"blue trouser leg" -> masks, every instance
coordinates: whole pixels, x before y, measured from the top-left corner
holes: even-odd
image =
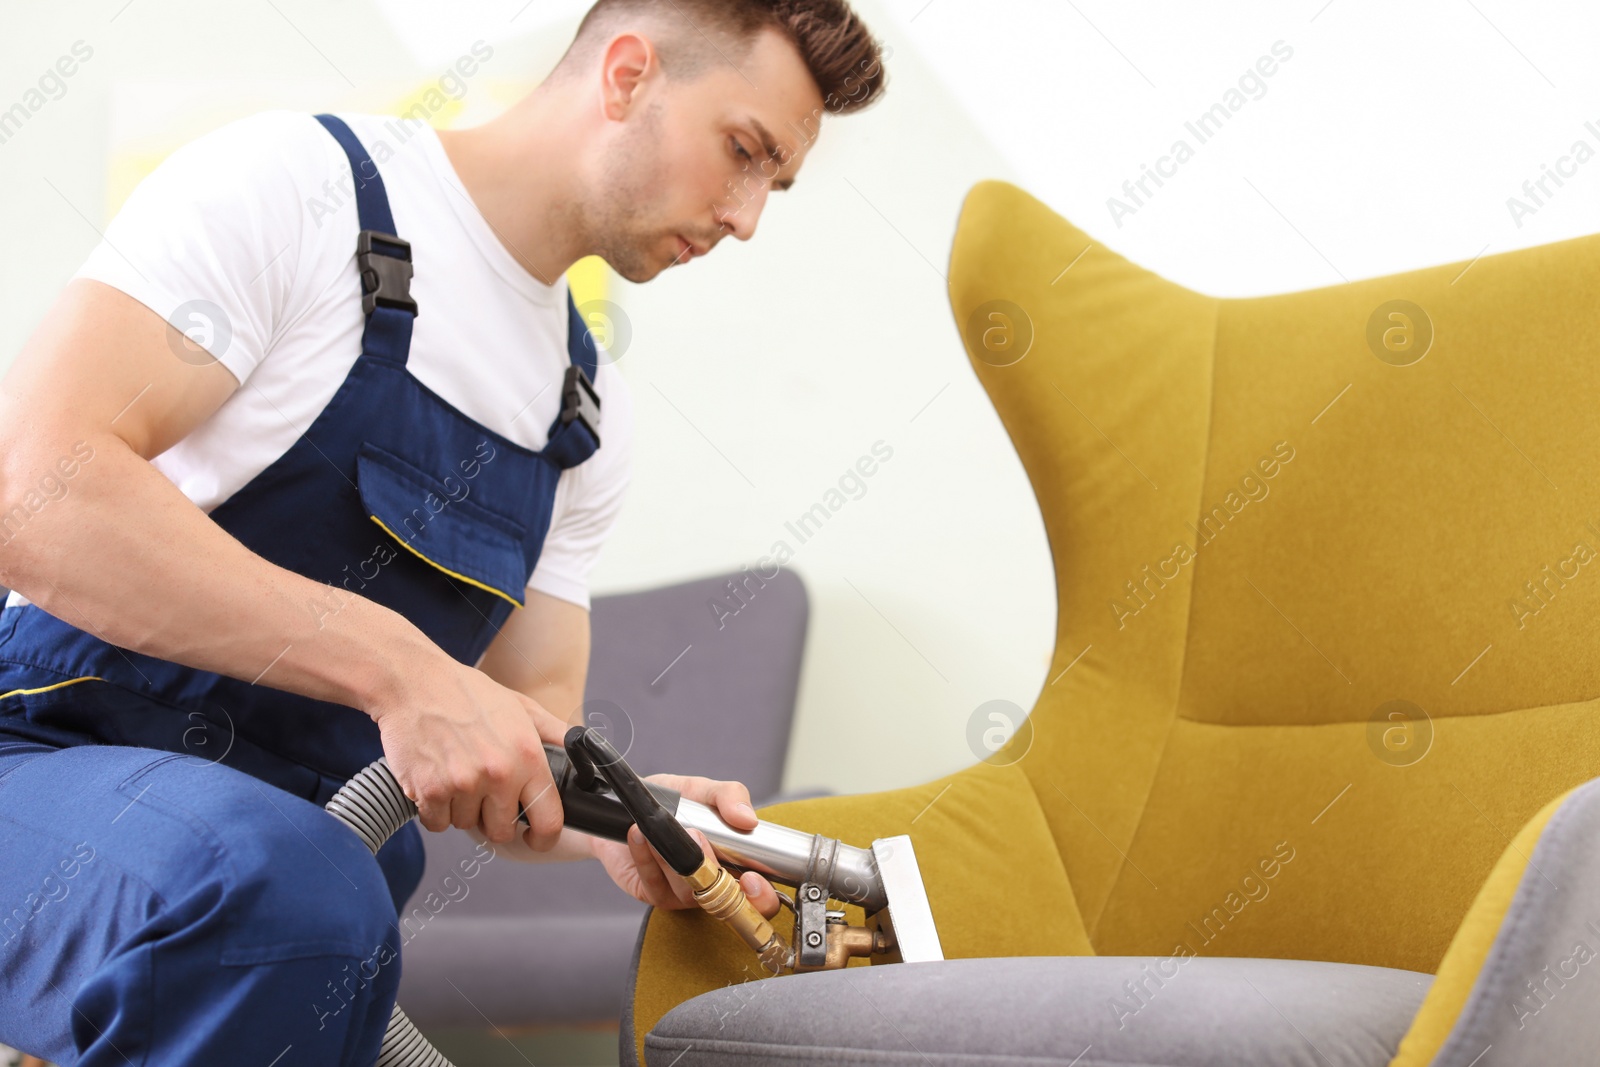
[[[152,749],[97,745],[63,748],[0,744],[0,1041],[64,1065],[182,1067],[229,1064],[372,1067],[401,979],[396,908],[384,870],[351,831],[320,808],[231,768]]]

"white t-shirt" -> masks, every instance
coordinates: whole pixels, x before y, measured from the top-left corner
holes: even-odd
[[[278,110],[260,113],[218,128],[173,152],[135,189],[77,275],[110,284],[139,300],[211,353],[243,384],[210,418],[152,462],[193,501],[208,512],[286,452],[331,399],[359,355],[364,318],[354,256],[359,224],[348,159],[336,141],[310,113]],[[410,292],[419,305],[408,362],[411,374],[467,416],[527,448],[541,449],[560,406],[561,381],[567,365],[568,287],[564,276],[547,286],[515,261],[468,195],[431,126],[390,116],[341,114],[375,162],[385,185],[398,234],[412,244],[414,274]],[[632,404],[625,382],[602,350],[595,383],[602,402],[601,449],[559,477],[551,525],[528,587],[588,608],[588,575],[616,518],[631,467]]]

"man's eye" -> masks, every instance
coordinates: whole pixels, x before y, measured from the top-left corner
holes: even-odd
[[[735,149],[739,155],[743,157],[746,161],[751,161],[752,157],[740,141],[736,138],[730,138]]]

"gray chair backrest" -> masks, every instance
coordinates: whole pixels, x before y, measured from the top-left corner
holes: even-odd
[[[751,571],[692,581],[657,589],[596,599],[592,612],[593,648],[584,719],[626,750],[627,761],[641,774],[664,772],[742,781],[758,803],[778,793],[791,730],[808,617],[807,593],[797,575],[781,570],[770,579]],[[621,719],[614,727],[603,721],[608,716]]]

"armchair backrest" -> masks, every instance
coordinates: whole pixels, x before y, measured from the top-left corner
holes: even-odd
[[[1600,235],[1316,290],[1251,299],[1216,299],[1166,281],[1113,253],[1014,185],[984,181],[968,194],[949,269],[952,310],[974,366],[1008,430],[1034,489],[1052,547],[1059,606],[1055,660],[1032,717],[1032,747],[1023,761],[1098,952],[1301,957],[1433,970],[1483,879],[1517,829],[1550,798],[1600,773],[1600,492],[1600,372]]]

